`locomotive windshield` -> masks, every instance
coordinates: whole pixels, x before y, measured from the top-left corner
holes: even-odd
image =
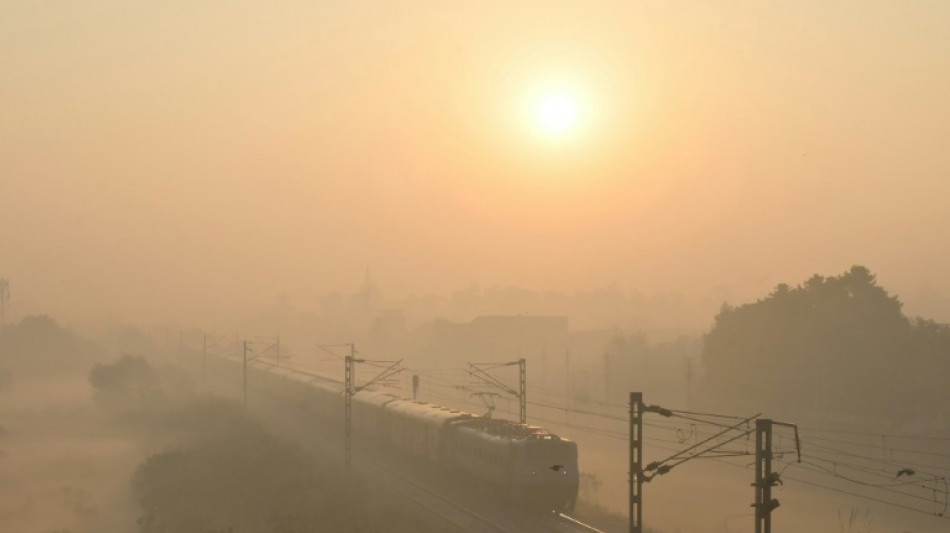
[[[576,443],[569,441],[550,439],[541,439],[539,440],[531,440],[527,443],[528,447],[528,456],[535,467],[544,468],[549,468],[554,471],[563,472],[574,470],[576,468],[577,458]]]

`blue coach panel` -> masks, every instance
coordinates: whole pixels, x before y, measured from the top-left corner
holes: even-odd
[[[307,407],[321,415],[336,418],[342,418],[343,410],[343,384],[337,381],[315,375],[302,371],[283,366],[279,366],[262,358],[248,363],[248,371],[254,371],[254,376],[249,379],[255,383],[261,383],[274,392],[295,397]]]
[[[389,441],[388,429],[383,413],[384,408],[388,403],[398,400],[395,396],[370,390],[362,390],[352,396],[352,419],[353,427],[359,431],[375,436],[385,442]]]
[[[482,418],[474,418],[453,424],[451,456],[452,465],[458,470],[474,478],[503,490],[508,494],[511,486],[509,462],[511,463],[510,436],[501,432],[489,432],[486,428],[506,422]]]
[[[306,386],[306,390],[303,394],[308,409],[311,409],[320,415],[338,419],[342,418],[344,406],[343,385],[338,382],[304,373],[296,372],[289,378]]]
[[[277,391],[285,389],[286,375],[293,371],[291,370],[276,366],[271,363],[265,361],[255,360],[247,363],[248,370],[249,374],[254,374],[248,378],[256,383],[254,385],[263,385]]]

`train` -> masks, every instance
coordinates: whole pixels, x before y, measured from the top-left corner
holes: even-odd
[[[538,426],[482,416],[425,402],[409,400],[380,390],[364,389],[351,396],[351,425],[356,434],[370,437],[392,453],[407,454],[454,478],[498,494],[511,503],[533,509],[570,514],[574,510],[579,488],[578,452],[576,443]],[[345,395],[343,383],[303,372],[262,359],[247,363],[250,379],[323,416],[342,420]]]

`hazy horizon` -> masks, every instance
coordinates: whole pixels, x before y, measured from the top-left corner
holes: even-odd
[[[271,2],[267,3],[133,4],[107,0],[89,3],[7,1],[0,8],[0,275],[10,280],[14,311],[46,313],[69,322],[109,317],[140,322],[248,316],[285,294],[300,308],[309,308],[324,292],[356,290],[367,268],[387,295],[449,294],[472,283],[568,293],[612,285],[646,294],[679,293],[694,301],[722,292],[740,303],[765,295],[778,283],[799,283],[813,274],[834,275],[856,264],[867,265],[911,313],[950,322],[950,178],[950,104],[949,3],[936,1],[847,3],[743,2],[714,7],[702,1],[583,4],[552,2],[456,4]],[[531,99],[551,87],[563,89],[576,99],[578,124],[569,136],[541,135],[530,122]]]

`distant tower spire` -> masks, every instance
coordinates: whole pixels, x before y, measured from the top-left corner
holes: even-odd
[[[371,311],[377,303],[379,298],[379,290],[371,277],[370,268],[366,267],[364,276],[364,280],[359,290],[354,296],[355,301],[366,311]]]
[[[364,280],[360,292],[368,297],[374,292],[376,288],[371,276],[370,268],[366,266],[364,276]]]

